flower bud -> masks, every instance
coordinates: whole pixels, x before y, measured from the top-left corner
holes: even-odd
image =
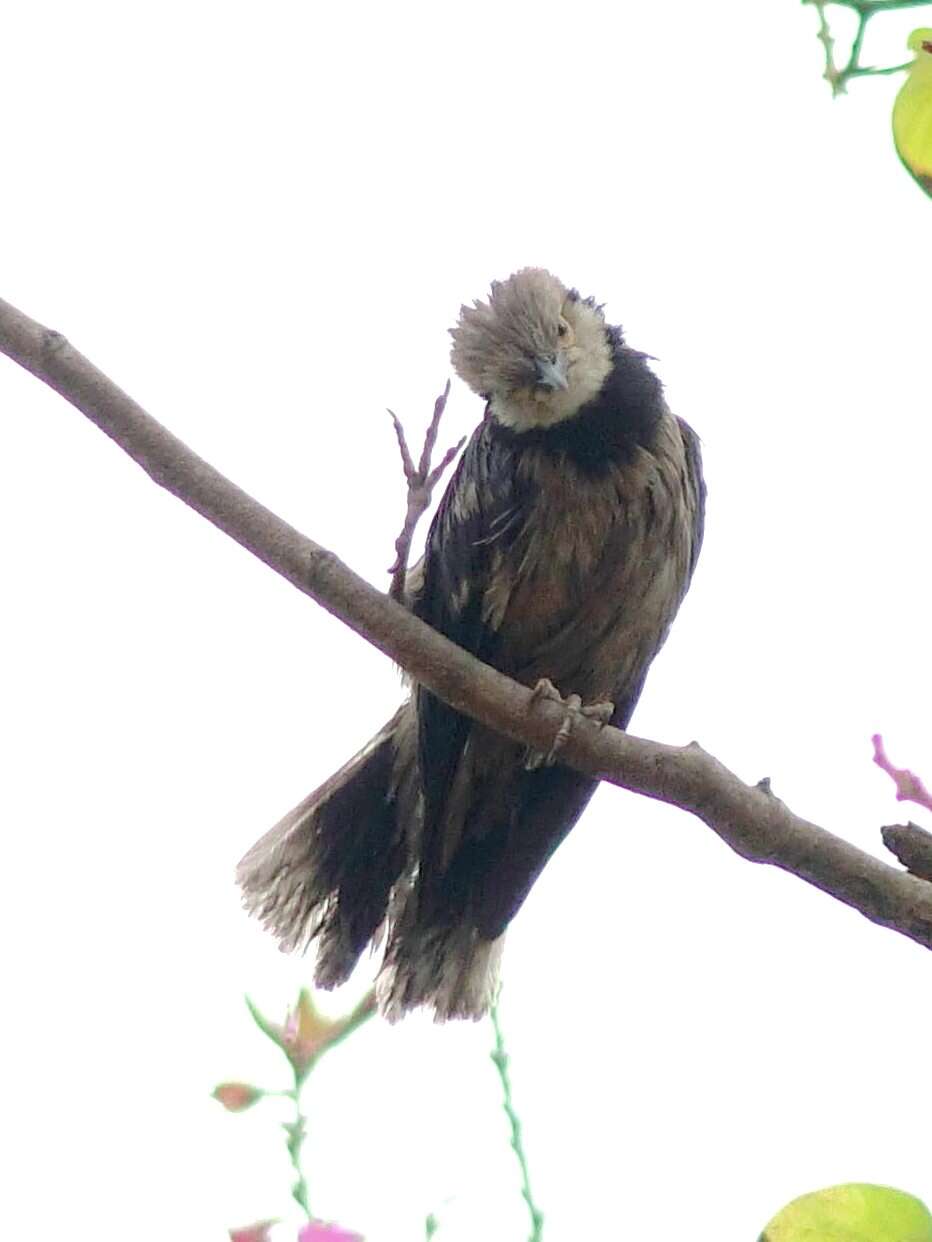
[[[218,1085],[211,1094],[230,1112],[240,1112],[247,1109],[263,1096],[264,1092],[260,1089],[245,1083],[233,1082],[228,1082]]]
[[[230,1242],[269,1242],[269,1229],[278,1222],[274,1220],[261,1221],[252,1225],[236,1229],[229,1230]]]

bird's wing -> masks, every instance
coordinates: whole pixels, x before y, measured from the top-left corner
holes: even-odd
[[[514,538],[524,517],[516,491],[514,451],[489,433],[485,422],[474,434],[445,493],[428,533],[423,566],[423,584],[412,606],[415,614],[480,660],[493,663],[497,636],[483,608],[493,554]],[[422,687],[418,689],[418,758],[424,801],[424,825],[422,865],[429,867],[440,847],[437,837],[451,783],[472,725],[471,720],[448,706]]]
[[[684,478],[685,487],[691,490],[692,495],[687,497],[687,504],[692,510],[692,552],[689,567],[689,574],[685,587],[689,586],[703,542],[705,518],[706,490],[702,468],[701,445],[699,437],[690,425],[683,418],[676,418],[684,446],[686,468]]]
[[[679,419],[679,438],[666,480],[669,501],[660,525],[650,505],[611,525],[601,564],[565,619],[529,654],[524,648],[523,627],[508,613],[522,589],[499,611],[489,609],[493,557],[522,535],[527,501],[516,482],[514,452],[501,437],[478,434],[470,444],[430,529],[424,563],[424,584],[414,611],[465,649],[531,686],[540,677],[552,677],[558,686],[581,675],[580,654],[595,646],[609,676],[616,670],[621,680],[596,686],[597,663],[587,674],[604,697],[609,691],[617,704],[613,723],[625,728],[640,694],[647,669],[688,586],[701,543],[704,499],[698,437]],[[421,895],[427,919],[433,909],[454,912],[467,900],[483,937],[497,936],[519,907],[544,864],[577,819],[596,783],[559,765],[543,771],[523,772],[520,749],[449,708],[424,689],[418,691],[418,755],[424,798],[424,816],[420,858]],[[651,565],[672,559],[680,568],[673,576],[659,576],[643,643],[632,643],[631,625],[623,625],[630,574],[652,577]],[[468,823],[463,817],[463,781],[470,782]],[[488,619],[491,611],[505,621],[500,633]]]
[[[616,650],[617,664],[625,673],[612,691],[615,707],[612,723],[626,729],[657,647],[691,580],[703,538],[705,495],[699,438],[684,420],[676,419],[682,451],[674,454],[678,467],[667,475],[666,526],[658,527],[653,502],[644,504],[642,518],[616,522],[606,543],[602,576],[597,572],[577,611],[516,675],[528,685],[537,678],[554,674],[557,684],[587,645],[597,650],[605,636],[618,632],[635,637],[621,619],[632,615],[624,597],[629,574],[650,576],[659,555],[680,565],[677,577],[669,579],[665,613],[656,614],[653,634],[641,658],[631,662]],[[472,843],[472,853],[462,850],[464,874],[456,875],[459,858],[452,862],[449,886],[454,890],[469,881],[468,869],[478,872],[477,857],[484,868],[484,879],[472,909],[481,936],[490,940],[500,935],[523,903],[540,872],[578,818],[595,789],[597,782],[560,764],[532,772],[518,770],[513,777],[513,803],[520,813],[501,816],[484,841]],[[503,647],[498,656],[507,663],[507,652]],[[676,515],[677,536],[669,524]],[[581,670],[574,666],[573,675],[578,679]]]

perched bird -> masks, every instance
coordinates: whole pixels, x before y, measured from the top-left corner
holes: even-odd
[[[621,330],[606,324],[601,307],[541,269],[527,268],[492,286],[488,300],[463,308],[453,333],[452,362],[457,374],[488,403],[431,523],[423,559],[409,574],[409,605],[419,617],[482,660],[530,687],[577,696],[586,704],[609,701],[612,723],[627,726],[647,673],[689,585],[702,539],[704,494],[698,437],[670,413],[646,355],[626,345]],[[384,728],[348,763],[275,826],[242,860],[238,872],[246,903],[289,949],[316,947],[318,984],[327,988],[346,980],[367,944],[384,939],[384,955],[377,987],[383,1013],[395,1019],[414,1006],[431,1006],[437,1019],[481,1016],[493,1000],[503,935],[548,860],[582,812],[598,783],[556,762],[545,763],[417,687]]]
[[[908,75],[895,100],[893,112],[893,130],[896,149],[905,167],[928,195],[932,196],[932,28],[921,28],[912,32],[908,41],[908,48],[915,53]]]

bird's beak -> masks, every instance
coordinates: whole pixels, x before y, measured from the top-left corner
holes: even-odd
[[[539,385],[550,390],[568,390],[566,358],[563,354],[558,354],[547,357],[536,357],[535,362]]]

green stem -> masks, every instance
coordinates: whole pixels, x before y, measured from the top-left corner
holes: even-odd
[[[330,1038],[308,1048],[300,1048],[292,1043],[288,1029],[267,1021],[247,995],[246,1003],[256,1024],[287,1056],[293,1074],[293,1085],[290,1089],[278,1091],[265,1091],[265,1095],[289,1098],[294,1103],[294,1120],[283,1123],[288,1153],[295,1179],[292,1185],[292,1196],[303,1210],[308,1220],[313,1220],[308,1199],[308,1185],[301,1168],[301,1154],[306,1132],[306,1118],[301,1110],[300,1095],[306,1080],[322,1055],[351,1035],[376,1012],[377,1007],[374,991],[370,990],[346,1019],[332,1025],[327,1034]],[[311,1004],[310,995],[302,991],[298,1005]]]
[[[892,11],[917,7],[929,4],[931,0],[862,0],[861,8],[871,14],[884,11]],[[833,0],[834,3],[843,2],[843,0]]]
[[[287,1137],[286,1144],[295,1178],[292,1188],[292,1196],[302,1209],[308,1220],[312,1219],[308,1198],[308,1185],[301,1168],[301,1151],[306,1134],[306,1118],[301,1111],[300,1098],[301,1089],[306,1076],[300,1080],[295,1073],[295,1085],[292,1090],[284,1093],[294,1101],[295,1117],[293,1122],[285,1123],[283,1127]]]
[[[295,1181],[292,1187],[292,1196],[305,1212],[308,1220],[312,1219],[308,1198],[308,1186],[301,1167],[301,1150],[306,1134],[306,1117],[302,1114],[300,1106],[300,1093],[312,1070],[322,1056],[350,1036],[378,1010],[374,993],[370,991],[357,1006],[339,1032],[320,1048],[310,1061],[299,1070],[292,1064],[295,1085],[292,1090],[284,1093],[295,1101],[295,1122],[285,1124],[288,1150],[295,1176]]]
[[[849,76],[853,77],[868,76],[884,76],[906,71],[911,68],[913,62],[909,61],[894,66],[882,67],[863,67],[859,66],[850,72]]]
[[[848,63],[843,71],[844,76],[849,76],[859,68],[859,60],[868,23],[874,12],[869,10],[859,10],[857,30],[853,41]]]
[[[853,10],[859,14],[865,14],[869,16],[879,12],[893,11],[929,5],[932,0],[802,0],[807,4],[814,4],[818,7],[826,3],[832,3],[839,7],[845,7]]]
[[[543,1214],[536,1205],[532,1193],[527,1159],[523,1146],[520,1120],[513,1106],[510,1079],[508,1072],[508,1059],[505,1049],[496,1003],[492,1007],[490,1012],[495,1038],[495,1046],[490,1056],[497,1069],[503,1092],[503,1107],[510,1124],[511,1134],[511,1144],[519,1164],[522,1184],[522,1195],[527,1206],[531,1221],[531,1231],[528,1242],[542,1242]]]

